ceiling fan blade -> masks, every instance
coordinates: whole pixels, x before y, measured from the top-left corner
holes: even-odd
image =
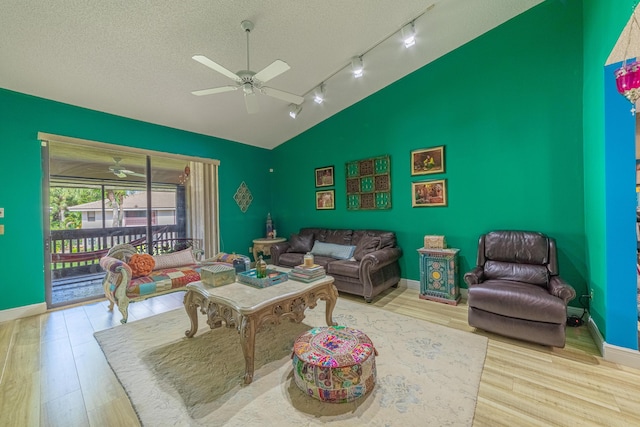
[[[285,62],[281,60],[275,60],[275,61],[254,75],[254,79],[256,79],[264,83],[289,70],[290,66]]]
[[[239,86],[221,86],[223,87],[219,87],[208,89],[194,91],[190,92],[194,95],[199,96],[214,94],[237,90]]]
[[[245,96],[244,94],[246,108],[248,113],[251,114],[257,113],[259,110],[259,106],[255,92],[251,92],[253,93],[245,93]]]
[[[135,172],[130,170],[122,169],[118,171],[120,172],[120,173],[133,176],[146,177],[146,175]]]
[[[221,65],[213,61],[202,55],[194,55],[192,58],[198,62],[232,79],[236,81],[241,81],[240,77],[236,74],[227,69]]]
[[[120,171],[113,171],[114,175],[115,175],[120,178],[126,178],[124,177],[128,176]]]
[[[266,95],[282,100],[287,102],[292,103],[299,105],[304,102],[304,98],[300,96],[283,91],[276,89],[268,87],[262,87],[260,90]]]

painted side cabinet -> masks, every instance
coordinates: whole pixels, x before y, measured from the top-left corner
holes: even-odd
[[[441,302],[453,305],[457,305],[460,300],[460,294],[458,274],[458,257],[459,249],[450,248],[448,249],[434,249],[420,248],[418,251],[420,259],[420,298],[430,300]]]

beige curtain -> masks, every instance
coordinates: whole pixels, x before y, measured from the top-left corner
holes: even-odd
[[[190,162],[190,176],[187,187],[187,227],[192,237],[201,240],[205,258],[215,255],[219,249],[218,193],[218,188],[217,165],[212,163]]]

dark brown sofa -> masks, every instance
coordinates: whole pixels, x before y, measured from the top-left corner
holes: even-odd
[[[575,297],[575,290],[559,276],[555,240],[541,233],[521,231],[494,231],[480,236],[478,245],[477,266],[471,271],[465,274],[464,279],[468,286],[468,322],[470,326],[511,337],[554,347],[564,347],[567,312],[567,303]]]
[[[325,267],[327,274],[333,276],[335,285],[339,291],[363,296],[367,302],[371,302],[372,298],[390,287],[396,287],[400,279],[400,268],[398,260],[402,255],[402,249],[397,246],[395,233],[389,231],[315,228],[302,228],[299,233],[292,235],[289,241],[273,245],[270,250],[273,264],[279,266],[292,268],[303,263],[303,258],[306,253],[311,251],[316,240],[323,243],[355,246],[355,251],[351,259],[337,259],[330,256],[314,255],[314,262]]]

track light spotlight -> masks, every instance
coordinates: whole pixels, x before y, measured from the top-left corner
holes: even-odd
[[[314,95],[314,102],[318,104],[322,104],[324,100],[325,96],[326,86],[324,82],[323,81],[316,89]]]
[[[302,109],[302,104],[298,105],[294,104],[290,104],[289,114],[291,118],[295,119],[301,111]]]
[[[352,58],[351,66],[352,64],[352,71],[355,78],[360,78],[363,74],[363,62],[362,57],[361,57],[356,56]]]
[[[416,44],[415,35],[415,25],[413,21],[403,27],[402,26],[401,32],[403,41],[406,48],[408,48]]]

